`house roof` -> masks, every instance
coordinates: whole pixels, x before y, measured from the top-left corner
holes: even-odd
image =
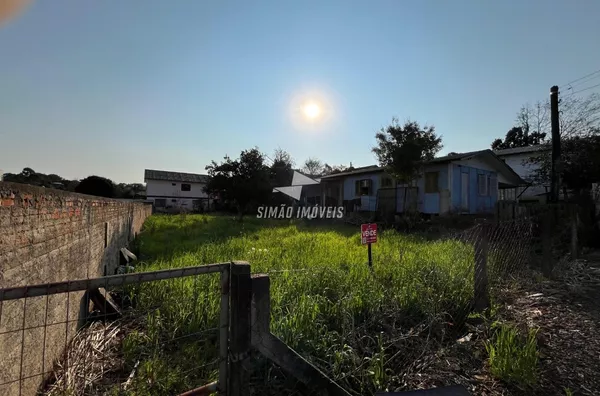
[[[459,160],[465,159],[479,155],[492,150],[479,150],[477,151],[468,152],[462,153],[455,153],[440,157],[435,158],[427,163],[440,163]]]
[[[179,182],[200,183],[206,183],[208,180],[208,175],[197,174],[177,172],[154,170],[146,169],[144,177],[145,181],[150,180],[159,180]]]
[[[523,185],[527,184],[517,173],[490,149],[483,150],[461,153],[455,153],[453,154],[435,158],[432,160],[427,162],[427,164],[438,164],[446,162],[465,160],[471,158],[479,156],[485,156],[496,164],[499,171],[513,181],[515,185]],[[335,174],[322,177],[322,179],[330,179],[358,174],[369,173],[383,172],[385,168],[375,165],[359,168],[352,171]]]
[[[347,176],[366,173],[370,173],[383,172],[385,169],[376,165],[371,165],[369,166],[354,168],[353,170],[327,175],[320,178],[323,179],[330,179]]]
[[[530,153],[534,152],[547,150],[551,150],[551,146],[546,144],[542,145],[538,145],[523,147],[518,147],[506,149],[498,150],[494,150],[494,153],[498,156],[502,157],[503,156],[520,154],[525,153]]]

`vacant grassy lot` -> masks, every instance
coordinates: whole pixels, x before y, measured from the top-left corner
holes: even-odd
[[[250,261],[252,272],[271,274],[272,331],[348,389],[365,394],[402,385],[401,370],[419,350],[411,347],[411,340],[428,332],[433,338],[442,335],[445,329],[465,318],[472,297],[473,248],[456,241],[426,241],[389,231],[381,233],[377,244],[373,246],[374,272],[367,267],[367,247],[361,245],[358,227],[319,225],[285,220],[271,221],[249,218],[240,223],[223,216],[188,215],[184,216],[153,216],[148,219],[138,242],[142,264],[136,270],[143,271],[237,260]],[[134,388],[137,394],[174,394],[216,379],[216,366],[198,367],[213,362],[218,350],[216,336],[195,337],[193,342],[178,342],[179,337],[213,328],[218,325],[219,299],[217,275],[144,284],[131,292],[140,311],[147,312],[146,319],[125,338],[124,348],[128,364],[140,363]],[[267,366],[257,368],[256,383],[269,380],[272,394],[291,394],[290,385],[281,380],[281,373]],[[276,386],[289,387],[284,392]]]

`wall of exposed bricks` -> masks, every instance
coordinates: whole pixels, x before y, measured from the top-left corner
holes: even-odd
[[[113,200],[19,184],[0,182],[0,288],[91,278],[114,274],[119,264],[119,250],[128,244],[140,231],[145,219],[151,214],[151,206],[140,202]],[[0,395],[33,395],[44,379],[42,373],[51,371],[53,363],[61,356],[66,344],[75,333],[82,308],[83,292],[78,292],[2,302],[0,306]]]

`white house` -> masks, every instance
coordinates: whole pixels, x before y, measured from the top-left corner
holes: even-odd
[[[208,179],[207,175],[154,170],[146,169],[144,180],[146,184],[146,195],[148,201],[152,201],[155,209],[160,212],[209,210],[212,206],[212,199],[203,191]]]
[[[499,190],[499,200],[539,201],[544,201],[550,189],[550,185],[538,184],[534,183],[532,179],[535,172],[540,166],[532,162],[528,161],[543,152],[551,152],[551,147],[548,145],[537,145],[535,146],[521,147],[499,150],[495,150],[494,154],[500,158],[516,172],[521,178],[529,183],[528,186],[511,189]]]

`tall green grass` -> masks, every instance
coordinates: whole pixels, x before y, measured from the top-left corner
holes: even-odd
[[[200,215],[159,216],[148,218],[138,241],[142,263],[136,270],[147,271],[237,260],[249,261],[253,273],[269,273],[271,278],[272,332],[331,375],[364,394],[383,389],[388,379],[385,363],[390,356],[385,346],[390,327],[406,326],[406,330],[419,322],[442,316],[448,321],[458,322],[468,314],[473,292],[473,248],[456,241],[427,241],[389,231],[382,232],[373,248],[373,273],[367,267],[367,248],[360,244],[359,228],[342,225],[313,225],[304,222],[274,221],[247,218],[242,224],[229,217]],[[168,341],[218,325],[219,289],[218,276],[207,275],[190,278],[148,283],[131,290],[138,311],[147,313],[139,330],[130,334],[125,341],[128,364],[141,359],[145,371],[138,375],[141,394],[173,394],[216,378],[216,370],[193,370],[194,366],[208,362],[217,357],[217,338],[207,338],[181,347]],[[158,378],[157,372],[166,380],[147,381],[147,377]]]
[[[534,385],[537,379],[538,366],[538,358],[536,330],[530,330],[528,334],[524,336],[520,334],[516,328],[506,325],[502,325],[496,329],[493,339],[485,345],[489,356],[490,371],[493,375],[507,382],[523,386],[530,386]]]

